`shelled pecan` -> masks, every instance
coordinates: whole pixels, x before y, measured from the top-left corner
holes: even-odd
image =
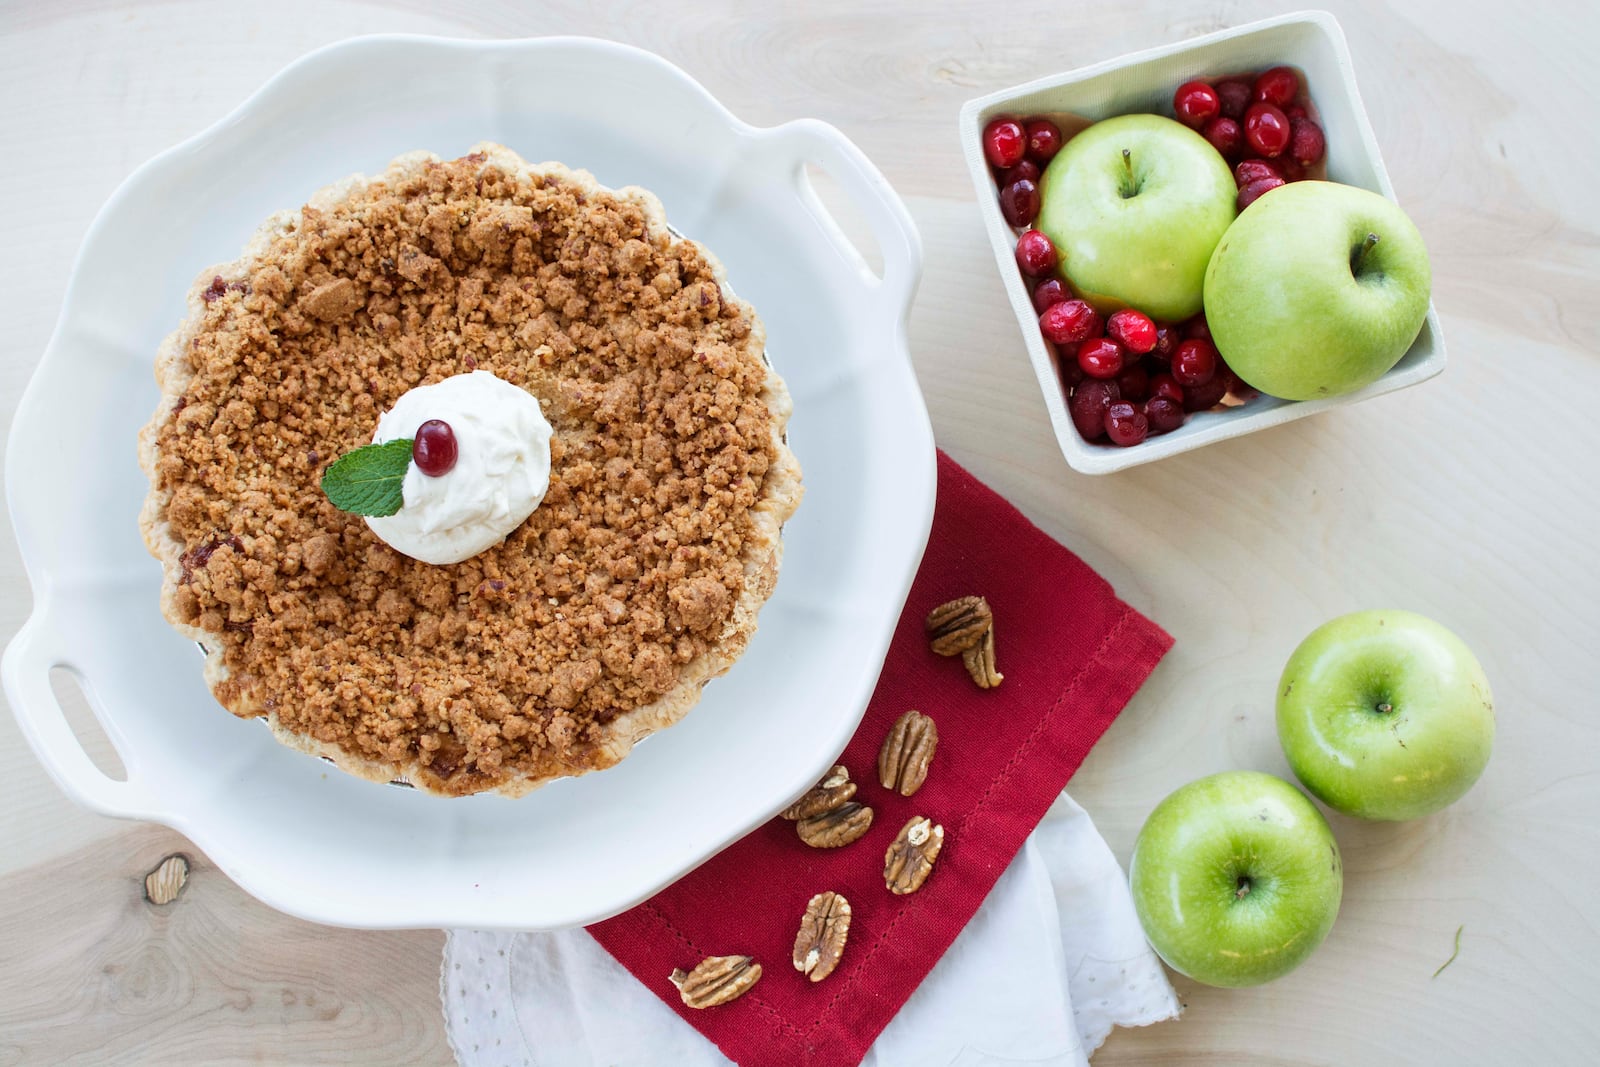
[[[1003,675],[996,670],[994,633],[992,628],[983,637],[980,643],[962,653],[964,665],[975,683],[981,688],[990,689],[999,685],[1003,680]]]
[[[851,908],[847,899],[835,892],[829,891],[815,895],[809,901],[793,946],[792,961],[796,969],[807,975],[810,981],[819,982],[833,972],[839,963],[848,937],[851,919]]]
[[[987,602],[982,596],[966,596],[948,602],[933,609],[925,618],[925,629],[933,651],[940,656],[954,656],[974,647],[992,627],[992,612]]]
[[[892,727],[880,750],[877,766],[879,782],[884,787],[909,798],[924,784],[938,743],[938,730],[933,720],[919,711],[911,710],[903,714]]]
[[[689,973],[676,968],[668,978],[678,989],[683,1003],[691,1008],[704,1009],[727,1003],[746,993],[761,978],[762,966],[747,955],[709,957],[703,960]]]
[[[834,848],[847,845],[857,840],[867,832],[873,820],[873,808],[851,801],[829,811],[801,820],[797,824],[797,833],[801,840],[809,846],[817,848]]]
[[[796,821],[822,814],[840,807],[855,795],[858,786],[849,779],[849,771],[842,765],[835,765],[824,778],[779,815],[785,820]]]
[[[905,895],[917,891],[927,879],[942,848],[944,828],[923,816],[915,816],[906,823],[885,854],[885,882],[888,889],[896,895]]]

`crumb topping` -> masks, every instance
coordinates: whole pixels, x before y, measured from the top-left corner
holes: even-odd
[[[700,247],[652,230],[637,201],[551,174],[514,174],[475,155],[375,181],[325,211],[309,207],[244,276],[205,289],[201,325],[186,356],[194,375],[155,435],[155,492],[166,495],[163,518],[183,551],[174,607],[180,621],[219,636],[227,674],[216,694],[236,715],[276,714],[281,726],[370,761],[421,761],[430,787],[463,794],[560,767],[582,768],[603,724],[668,692],[687,665],[725,639],[746,580],[746,547],[776,449],[758,326],[749,307],[725,295]],[[376,538],[361,518],[335,510],[318,488],[322,470],[342,453],[370,442],[379,415],[409,389],[474,369],[487,370],[537,396],[553,428],[551,485],[542,506],[501,545],[456,565],[432,566],[406,558]]]

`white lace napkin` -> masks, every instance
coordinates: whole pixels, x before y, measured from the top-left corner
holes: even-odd
[[[1114,1026],[1137,1026],[1175,1017],[1180,1010],[1174,993],[1139,927],[1123,872],[1084,810],[1064,794],[1046,815],[963,932],[872,1046],[864,1063],[870,1067],[922,1064],[979,1065],[1023,1063],[1038,1067],[1083,1067]],[[729,1062],[712,1043],[682,1021],[581,930],[544,934],[451,931],[444,952],[441,987],[449,1038],[462,1067],[596,1067],[671,1063],[676,1067],[722,1067]]]

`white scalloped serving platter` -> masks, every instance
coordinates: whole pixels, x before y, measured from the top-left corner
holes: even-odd
[[[140,167],[103,207],[81,250],[57,328],[12,424],[6,496],[35,598],[32,614],[3,657],[4,691],[30,743],[64,791],[104,814],[162,822],[184,832],[242,887],[277,908],[318,922],[361,927],[557,928],[593,922],[635,904],[764,821],[812,783],[847,742],[867,703],[931,526],[936,471],[932,433],[906,350],[906,319],[921,271],[920,243],[904,206],[864,155],[830,126],[806,119],[763,130],[739,122],[686,74],[650,53],[602,41],[570,38],[487,42],[392,36],[350,40],[303,57],[215,126]],[[352,172],[376,173],[394,156],[421,147],[452,158],[482,139],[502,142],[526,157],[590,170],[605,186],[641,185],[660,196],[673,226],[711,248],[726,265],[730,285],[764,317],[770,355],[795,398],[789,441],[803,464],[807,497],[786,529],[782,576],[747,653],[680,724],[652,738],[615,769],[554,783],[516,801],[493,795],[450,800],[357,779],[290,749],[218,706],[203,683],[193,645],[166,625],[158,609],[160,567],[145,551],[136,520],[147,486],[136,462],[135,435],[158,401],[151,368],[159,342],[184,314],[184,294],[200,269],[235,258],[259,221]],[[125,782],[105,777],[82,752],[50,689],[49,672],[72,669],[128,771]],[[819,203],[803,173],[808,162],[831,174],[868,219],[885,266],[874,275]]]

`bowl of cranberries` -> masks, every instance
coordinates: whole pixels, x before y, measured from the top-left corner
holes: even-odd
[[[1049,77],[969,101],[961,111],[961,137],[994,251],[1065,458],[1081,473],[1109,473],[1415,384],[1442,371],[1446,353],[1432,305],[1420,333],[1401,360],[1374,383],[1342,396],[1292,402],[1259,393],[1234,374],[1212,340],[1203,305],[1179,306],[1152,298],[1147,307],[1074,288],[1065,265],[1070,252],[1051,240],[1042,189],[1045,170],[1066,145],[1097,123],[1122,116],[1161,116],[1193,131],[1182,133],[1210,158],[1225,213],[1242,212],[1273,188],[1305,180],[1330,180],[1394,196],[1357,89],[1345,38],[1331,14],[1311,12],[1278,17]],[[1135,161],[1124,158],[1132,182]]]

